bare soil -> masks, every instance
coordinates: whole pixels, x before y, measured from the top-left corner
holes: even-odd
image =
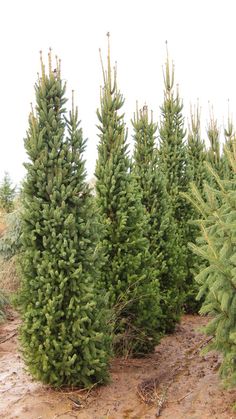
[[[20,354],[17,336],[17,329],[20,323],[19,317],[13,312],[6,323],[0,326],[0,418],[9,419],[17,418],[28,419],[54,419],[58,418],[101,419],[149,419],[159,417],[173,419],[230,419],[236,418],[236,414],[232,411],[232,406],[236,401],[236,390],[224,390],[218,376],[218,370],[220,363],[219,356],[214,352],[201,357],[200,353],[209,339],[198,330],[206,323],[208,319],[197,316],[184,316],[182,322],[176,329],[175,333],[164,338],[153,354],[144,359],[114,359],[111,365],[111,382],[106,386],[95,387],[90,390],[54,390],[33,380],[25,370]]]

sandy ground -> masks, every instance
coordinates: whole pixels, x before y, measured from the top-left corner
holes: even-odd
[[[232,406],[236,399],[236,390],[224,390],[218,377],[219,359],[215,352],[202,357],[199,352],[205,346],[208,338],[199,332],[199,327],[205,324],[207,320],[198,316],[185,316],[173,335],[165,337],[152,355],[144,359],[134,359],[130,360],[116,359],[111,364],[111,383],[106,386],[96,387],[89,391],[78,391],[63,390],[55,391],[32,380],[24,369],[18,346],[17,329],[20,322],[19,318],[13,313],[6,323],[0,326],[0,418],[7,419],[19,418],[26,419],[54,419],[58,418],[101,419],[149,419],[158,417],[173,419],[203,419],[207,418],[224,419],[236,418],[236,414],[232,410]]]

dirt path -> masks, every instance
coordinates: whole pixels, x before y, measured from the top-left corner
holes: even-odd
[[[32,380],[25,371],[19,352],[16,332],[20,321],[16,316],[0,327],[0,418],[9,419],[17,418],[28,419],[54,419],[58,418],[101,419],[152,419],[159,413],[161,418],[178,419],[227,419],[236,418],[236,414],[232,411],[231,406],[236,400],[236,390],[227,391],[222,389],[218,376],[219,359],[217,354],[209,354],[203,358],[199,354],[200,350],[206,343],[207,338],[199,332],[198,328],[206,323],[206,319],[195,316],[185,316],[174,334],[163,339],[161,344],[156,348],[156,352],[146,359],[140,359],[128,360],[116,359],[112,362],[111,369],[112,382],[107,386],[95,388],[90,391],[55,391]]]

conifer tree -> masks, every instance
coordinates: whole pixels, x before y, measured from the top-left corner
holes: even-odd
[[[146,352],[153,350],[160,337],[160,317],[159,286],[157,274],[153,268],[149,251],[149,243],[145,236],[145,230],[147,226],[147,218],[141,202],[141,198],[134,175],[130,171],[130,159],[128,155],[127,135],[125,130],[124,115],[120,113],[124,100],[117,86],[116,67],[112,73],[110,61],[110,49],[108,45],[108,57],[107,70],[103,70],[104,85],[101,94],[101,101],[100,108],[97,112],[99,123],[99,134],[98,157],[95,174],[97,179],[96,184],[97,202],[104,224],[104,234],[103,243],[106,260],[106,265],[103,270],[105,288],[109,291],[111,308],[119,313],[115,328],[116,335],[115,346],[116,351],[141,355]]]
[[[8,172],[5,172],[3,180],[0,187],[0,206],[8,213],[9,213],[13,210],[14,206],[14,200],[16,192],[16,188],[14,187],[13,186]]]
[[[21,331],[21,339],[24,357],[30,371],[34,377],[55,386],[88,386],[95,382],[107,380],[107,365],[110,348],[106,311],[97,290],[96,282],[100,281],[96,250],[97,236],[96,215],[93,209],[90,191],[85,180],[85,163],[83,156],[85,145],[77,111],[72,103],[72,110],[66,120],[65,97],[65,85],[61,78],[60,62],[58,60],[56,70],[52,71],[52,56],[49,52],[49,71],[47,75],[41,55],[42,74],[35,86],[36,98],[36,110],[31,112],[25,146],[30,161],[26,165],[27,173],[23,188],[22,251],[22,301],[23,323]]]
[[[222,158],[222,174],[225,179],[227,179],[225,178],[231,179],[234,175],[232,168],[229,162],[225,151],[225,147],[229,150],[235,154],[236,150],[234,150],[235,146],[235,143],[236,135],[232,119],[228,114],[227,125],[224,129],[225,145],[224,143]]]
[[[157,271],[160,284],[162,315],[163,319],[162,323],[163,331],[168,332],[174,329],[174,325],[179,319],[179,307],[180,303],[178,299],[179,294],[177,278],[178,278],[178,256],[176,245],[176,226],[172,215],[170,201],[166,189],[166,185],[165,178],[158,167],[158,156],[156,146],[156,139],[157,125],[153,121],[153,117],[149,120],[147,105],[142,110],[137,110],[132,123],[134,130],[134,141],[133,168],[142,196],[142,203],[147,211],[149,227],[146,232],[150,245],[150,252]]]
[[[165,67],[164,82],[165,86],[164,97],[164,101],[161,107],[161,118],[159,132],[159,139],[160,143],[159,150],[160,162],[161,168],[167,179],[167,190],[171,198],[175,220],[180,223],[185,222],[186,204],[180,194],[181,191],[186,191],[188,187],[187,157],[185,141],[184,141],[186,133],[184,126],[184,118],[182,112],[183,108],[183,104],[180,98],[178,88],[175,92],[174,85],[174,67],[170,68],[169,60],[167,55],[167,61]]]
[[[231,165],[234,175],[233,180],[221,179],[215,170],[208,164],[209,175],[213,177],[216,186],[213,188],[210,184],[206,184],[204,190],[204,195],[201,194],[194,185],[188,198],[199,212],[201,217],[199,224],[201,231],[201,243],[197,246],[193,244],[190,246],[195,253],[207,261],[207,265],[196,278],[200,286],[198,298],[205,297],[203,305],[200,312],[203,314],[210,314],[210,320],[205,329],[206,333],[213,337],[208,347],[209,350],[219,350],[223,355],[223,361],[220,370],[222,376],[228,386],[236,386],[236,365],[235,361],[236,349],[236,318],[235,314],[236,302],[236,287],[235,274],[236,270],[235,229],[236,212],[235,208],[236,178],[236,153],[231,152],[228,148],[226,152],[228,160]]]
[[[200,114],[199,104],[193,109],[191,108],[189,129],[188,130],[188,135],[187,150],[188,154],[187,156],[188,162],[188,166],[190,173],[190,180],[195,182],[194,183],[201,192],[203,189],[204,182],[206,179],[206,170],[205,166],[206,156],[206,151],[205,144],[201,137]]]
[[[20,252],[21,246],[21,235],[22,231],[21,224],[20,210],[16,210],[4,216],[4,220],[6,227],[4,233],[0,238],[0,255],[3,259],[8,260],[12,258]]]
[[[165,87],[164,94],[164,101],[161,107],[161,118],[159,130],[159,166],[163,174],[166,178],[166,184],[167,192],[170,198],[170,203],[173,215],[177,228],[176,246],[179,257],[178,262],[178,277],[174,278],[173,282],[175,283],[178,290],[178,299],[179,304],[178,309],[179,314],[181,313],[182,305],[184,301],[185,285],[189,272],[188,273],[187,258],[189,253],[187,247],[187,239],[188,229],[187,225],[188,215],[188,206],[180,193],[187,191],[188,187],[189,178],[187,162],[187,152],[184,140],[185,136],[184,119],[182,112],[183,104],[180,98],[178,88],[175,92],[174,83],[174,66],[170,67],[168,55],[165,67],[164,80]]]
[[[223,170],[220,149],[220,130],[217,119],[215,117],[212,109],[210,113],[210,119],[208,123],[207,130],[207,134],[209,142],[209,147],[207,151],[207,159],[212,166],[217,172],[219,175],[223,175]],[[210,176],[208,180],[210,182],[216,182],[213,180],[215,179]]]
[[[189,175],[190,180],[195,183],[199,191],[203,192],[204,183],[206,180],[206,172],[205,163],[207,156],[204,142],[201,137],[200,116],[200,110],[198,104],[193,110],[191,107],[190,116],[190,123],[188,129],[187,155]],[[197,255],[189,253],[188,257],[189,273],[186,287],[185,310],[188,312],[197,312],[199,311],[201,303],[195,299],[199,291],[199,287],[195,280],[195,276],[199,271],[202,261]],[[187,241],[192,242],[196,240],[198,236],[198,228],[193,222],[198,216],[194,208],[190,206],[188,213],[189,220],[188,223],[188,232]]]

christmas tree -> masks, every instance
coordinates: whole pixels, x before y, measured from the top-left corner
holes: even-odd
[[[225,145],[224,143],[222,158],[221,156],[222,162],[222,175],[226,180],[226,178],[230,179],[234,177],[234,173],[226,155],[225,151],[225,147],[229,150],[234,153],[236,153],[236,150],[234,150],[235,146],[235,142],[236,136],[232,118],[228,114],[227,125],[224,129]]]
[[[21,236],[22,232],[21,223],[20,210],[17,210],[5,215],[4,220],[5,226],[6,224],[6,229],[3,234],[0,238],[0,255],[3,259],[8,260],[20,253],[21,245]]]
[[[191,107],[190,122],[188,129],[187,156],[189,175],[189,180],[195,183],[196,186],[201,193],[203,192],[204,183],[207,177],[206,172],[205,163],[207,156],[204,142],[201,137],[200,116],[200,110],[198,105],[192,109]],[[196,300],[199,288],[195,280],[195,276],[199,271],[202,261],[197,255],[189,253],[188,258],[189,274],[187,278],[185,304],[185,310],[192,313],[197,312],[202,304]],[[193,222],[198,216],[194,208],[189,207],[188,212],[189,221],[188,222],[188,228],[187,241],[196,241],[198,234],[198,229],[194,222]]]
[[[220,176],[224,176],[224,163],[222,159],[220,147],[220,128],[218,124],[218,122],[214,115],[213,108],[212,108],[210,112],[210,117],[207,128],[207,134],[210,146],[209,147],[207,151],[207,159],[208,161],[218,174]],[[213,182],[212,187],[213,185],[214,187],[215,183],[214,177],[209,176],[207,180],[208,180],[208,184],[209,183]]]
[[[169,203],[176,227],[177,228],[175,245],[178,256],[178,262],[175,270],[176,276],[172,280],[173,286],[177,293],[175,311],[178,318],[181,313],[186,291],[185,285],[188,280],[189,270],[187,260],[189,253],[187,247],[187,243],[188,227],[187,223],[188,219],[188,206],[185,199],[179,193],[188,191],[189,176],[188,171],[186,146],[184,140],[185,136],[184,119],[182,114],[183,104],[180,98],[179,93],[174,87],[174,67],[170,65],[168,55],[165,67],[164,78],[165,89],[164,92],[164,101],[161,107],[161,118],[159,130],[159,167],[166,179],[166,188],[170,199]]]
[[[188,129],[188,137],[187,148],[188,158],[187,156],[188,162],[188,166],[190,173],[190,178],[201,192],[203,189],[204,182],[206,179],[206,170],[205,166],[206,156],[206,151],[205,144],[201,137],[200,111],[198,103],[194,109],[191,108],[190,117],[190,123]]]
[[[47,75],[41,54],[41,77],[35,85],[36,99],[36,110],[31,112],[25,146],[30,161],[25,165],[27,173],[23,188],[22,251],[22,302],[23,324],[21,331],[21,340],[24,357],[30,371],[34,377],[54,386],[88,386],[96,382],[103,382],[107,377],[107,366],[110,348],[107,317],[104,297],[102,302],[95,284],[100,281],[96,244],[98,240],[97,234],[98,228],[90,191],[85,180],[86,174],[83,156],[85,145],[77,111],[72,102],[72,109],[67,120],[65,105],[65,85],[61,77],[60,63],[57,59],[56,70],[52,70],[51,50],[49,56],[49,71]]]
[[[180,224],[185,222],[186,204],[179,192],[187,190],[189,180],[187,170],[187,153],[184,139],[185,139],[186,132],[184,126],[184,118],[182,112],[183,108],[183,104],[180,98],[178,88],[175,92],[174,85],[174,67],[170,68],[169,60],[167,55],[167,61],[165,67],[164,81],[165,85],[164,97],[164,101],[161,107],[161,118],[159,132],[159,137],[160,143],[159,152],[161,168],[167,179],[167,190],[171,198],[175,218]]]
[[[103,270],[103,280],[105,287],[109,292],[111,306],[116,315],[115,330],[116,337],[114,345],[117,352],[140,355],[153,349],[160,338],[160,318],[159,285],[157,276],[152,264],[148,241],[144,234],[147,227],[147,216],[141,202],[141,197],[134,175],[130,170],[130,159],[128,155],[127,135],[126,133],[123,114],[119,112],[123,106],[124,100],[117,86],[116,67],[112,73],[110,61],[110,50],[108,46],[108,59],[107,70],[103,69],[104,84],[101,94],[101,105],[97,113],[99,121],[99,132],[98,157],[95,174],[97,179],[96,184],[97,202],[104,224],[103,248],[106,259],[106,265]]]
[[[205,185],[203,197],[194,185],[192,185],[192,192],[188,197],[200,214],[201,218],[198,223],[201,230],[201,243],[197,246],[192,243],[191,247],[195,253],[201,257],[207,262],[206,266],[196,278],[200,286],[198,298],[204,297],[204,303],[201,309],[201,314],[210,314],[210,320],[205,330],[208,335],[212,336],[208,349],[220,351],[223,355],[223,361],[220,370],[222,376],[228,386],[236,386],[236,366],[235,362],[236,346],[236,318],[235,314],[236,300],[235,276],[236,268],[235,233],[235,228],[236,212],[235,208],[236,184],[236,154],[227,149],[226,152],[229,164],[231,165],[234,176],[232,180],[227,180],[221,179],[215,169],[208,164],[209,174],[215,181]],[[212,187],[213,183],[218,186]]]
[[[173,330],[175,324],[179,319],[179,295],[177,277],[178,279],[178,253],[176,247],[176,226],[171,211],[170,201],[166,189],[166,180],[158,166],[158,155],[156,147],[156,139],[157,125],[153,121],[153,117],[149,120],[148,110],[146,104],[141,111],[137,110],[132,122],[134,130],[134,140],[133,169],[138,183],[142,198],[142,203],[147,212],[148,218],[148,227],[146,234],[150,244],[149,250],[151,254],[160,284],[162,316],[162,323],[163,331],[169,331]]]
[[[16,192],[16,188],[12,186],[12,182],[8,173],[9,172],[5,172],[3,180],[0,187],[0,206],[8,213],[10,213],[14,208],[14,200]]]

